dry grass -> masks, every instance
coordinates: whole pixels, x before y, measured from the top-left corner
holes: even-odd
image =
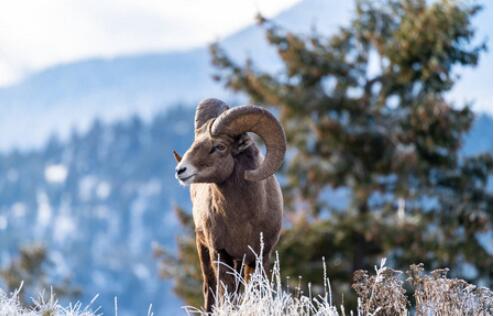
[[[19,290],[11,294],[7,294],[0,289],[0,315],[3,316],[99,316],[98,309],[91,310],[91,304],[96,300],[97,296],[95,296],[91,302],[84,308],[80,302],[71,304],[67,307],[61,306],[55,297],[53,293],[50,293],[46,299],[44,293],[40,294],[38,298],[33,300],[32,305],[28,307],[21,305],[19,298]]]
[[[250,282],[246,284],[238,273],[232,270],[242,291],[238,293],[230,293],[219,298],[212,314],[208,314],[204,310],[193,307],[184,307],[188,314],[204,316],[222,316],[233,315],[237,316],[284,315],[320,315],[337,316],[356,315],[360,316],[395,315],[444,316],[469,315],[481,316],[493,314],[493,295],[490,289],[474,286],[462,280],[446,278],[446,270],[435,270],[429,274],[425,274],[421,265],[412,265],[406,274],[386,267],[383,259],[379,267],[375,267],[375,274],[371,275],[366,271],[361,270],[354,272],[353,288],[359,297],[357,312],[346,312],[343,306],[338,307],[333,305],[330,283],[324,270],[324,295],[313,297],[309,286],[307,297],[299,288],[295,292],[283,290],[278,257],[270,277],[263,271],[260,259]],[[413,287],[416,310],[412,308],[405,295],[405,283]],[[216,288],[217,297],[219,292]]]
[[[420,264],[411,266],[408,272],[410,282],[414,289],[414,295],[416,302],[416,315],[420,316],[425,315],[449,315],[453,316],[468,315],[484,316],[493,315],[493,294],[491,290],[486,288],[474,286],[460,279],[448,279],[446,276],[449,269],[440,269],[433,271],[428,275],[424,274],[423,266]]]
[[[406,274],[386,267],[384,259],[373,275],[361,270],[354,273],[353,287],[359,297],[357,312],[346,312],[343,307],[334,306],[332,298],[331,287],[326,271],[324,271],[324,295],[312,296],[310,284],[307,297],[300,288],[287,292],[282,285],[279,258],[276,259],[272,274],[268,276],[262,268],[260,257],[250,283],[245,283],[239,274],[232,270],[236,277],[241,293],[230,293],[219,298],[211,316],[246,316],[277,315],[281,316],[316,315],[340,316],[353,315],[363,316],[376,315],[407,315],[413,313],[405,295],[404,285],[408,284],[413,287],[416,309],[415,314],[419,316],[433,316],[446,315],[450,316],[469,315],[481,316],[493,314],[493,295],[490,289],[475,286],[458,279],[450,279],[446,277],[447,269],[436,270],[427,275],[421,265],[412,265]],[[18,292],[7,295],[0,289],[0,316],[99,316],[98,309],[91,310],[90,306],[94,303],[95,297],[86,308],[78,303],[63,308],[51,293],[46,300],[44,294],[34,301],[31,307],[23,307],[19,301]],[[185,307],[187,314],[209,316],[204,310],[191,307]],[[115,315],[118,315],[117,301],[115,301]],[[147,315],[154,315],[149,309]],[[220,289],[215,289],[217,294]]]
[[[232,269],[231,273],[235,274],[238,286],[243,288],[242,294],[230,293],[217,300],[217,304],[212,315],[218,316],[237,315],[288,315],[292,316],[305,315],[328,315],[335,316],[339,315],[336,307],[332,305],[332,299],[329,288],[329,282],[325,284],[326,290],[324,296],[315,297],[300,295],[294,295],[287,291],[283,290],[278,258],[273,268],[273,274],[269,277],[262,268],[262,260],[258,259],[256,263],[256,269],[249,282],[245,283],[241,276]],[[208,315],[205,311],[192,307],[184,307],[188,314],[201,315]],[[218,297],[219,289],[216,289],[216,296]]]
[[[385,266],[385,260],[382,260],[379,268],[375,268],[376,275],[370,276],[367,271],[361,270],[354,272],[352,288],[356,291],[359,298],[358,315],[407,315],[407,300],[403,286],[402,272],[393,270]]]

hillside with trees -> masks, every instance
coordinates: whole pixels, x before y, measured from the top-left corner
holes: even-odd
[[[459,67],[475,67],[485,44],[473,42],[472,20],[481,8],[477,5],[448,1],[430,3],[421,0],[381,1],[357,1],[354,19],[334,36],[324,37],[315,32],[307,35],[295,34],[260,16],[259,24],[265,31],[267,40],[277,51],[284,66],[281,72],[265,72],[249,60],[242,64],[236,63],[218,44],[211,47],[212,60],[217,68],[216,78],[231,90],[247,96],[252,103],[264,105],[278,114],[287,134],[288,148],[286,163],[280,174],[284,185],[286,224],[278,249],[282,262],[282,271],[291,276],[303,275],[303,282],[317,284],[322,273],[320,266],[322,256],[326,259],[333,286],[337,293],[345,293],[345,302],[355,303],[350,287],[353,272],[358,269],[370,269],[385,256],[393,268],[404,269],[412,263],[423,263],[428,270],[449,266],[452,275],[477,284],[492,286],[492,245],[480,240],[492,231],[492,196],[490,182],[492,160],[491,151],[462,155],[461,150],[475,117],[468,104],[452,104],[444,96],[456,84],[455,69]],[[175,279],[175,292],[187,301],[196,304],[200,297],[199,281],[192,236],[179,236],[179,256],[164,254],[165,276]],[[179,217],[192,234],[187,212],[178,209]]]

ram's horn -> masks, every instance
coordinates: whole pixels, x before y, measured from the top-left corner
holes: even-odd
[[[198,130],[208,121],[213,118],[215,118],[225,111],[229,109],[228,105],[227,105],[222,101],[218,99],[210,98],[202,101],[197,105],[195,115],[195,134],[197,135]]]
[[[286,140],[284,131],[277,119],[268,111],[263,108],[256,106],[242,106],[227,110],[220,115],[214,122],[211,128],[212,135],[226,134],[229,135],[238,135],[247,132],[252,132],[260,136],[265,144],[267,152],[265,158],[258,168],[246,171],[244,177],[248,181],[260,181],[270,176],[276,172],[282,164],[286,148]]]

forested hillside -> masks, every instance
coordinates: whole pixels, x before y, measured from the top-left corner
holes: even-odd
[[[174,177],[174,161],[170,151],[175,147],[181,153],[187,148],[193,137],[193,111],[191,107],[178,106],[158,115],[148,122],[136,117],[112,124],[106,124],[96,121],[87,133],[79,134],[74,132],[68,141],[60,142],[53,138],[42,149],[0,155],[0,195],[2,199],[0,206],[0,237],[2,266],[9,262],[19,247],[37,240],[48,241],[47,247],[48,257],[52,264],[50,271],[53,281],[69,277],[74,285],[82,290],[82,302],[88,302],[96,293],[101,294],[97,301],[107,313],[113,309],[113,296],[119,296],[119,313],[147,310],[148,304],[153,303],[155,312],[180,312],[180,303],[170,289],[171,285],[160,279],[156,270],[156,262],[152,254],[152,242],[156,241],[173,249],[181,228],[172,210],[174,204],[189,208],[188,190],[178,185]],[[480,116],[464,144],[469,153],[492,149],[492,119],[488,116]]]
[[[82,290],[82,302],[88,302],[95,294],[100,293],[97,303],[103,306],[103,311],[111,311],[114,296],[118,296],[121,315],[131,311],[147,310],[148,304],[152,303],[161,316],[164,310],[179,312],[179,304],[155,270],[156,263],[152,255],[152,242],[156,241],[174,248],[175,236],[179,233],[174,214],[170,211],[174,203],[188,205],[188,192],[178,185],[173,176],[175,163],[171,154],[172,146],[177,146],[177,150],[184,150],[193,137],[192,128],[193,113],[190,108],[178,107],[158,115],[149,122],[145,122],[135,117],[118,123],[106,124],[96,121],[86,134],[74,133],[67,142],[60,143],[54,138],[40,150],[25,152],[16,152],[0,156],[0,195],[2,199],[0,206],[0,267],[8,263],[19,247],[35,241],[45,240],[49,260],[53,264],[50,270],[53,281],[69,276],[73,284]]]

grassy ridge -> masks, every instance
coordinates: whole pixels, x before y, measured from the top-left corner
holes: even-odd
[[[309,283],[308,294],[304,294],[302,288],[286,289],[282,284],[278,258],[271,275],[267,275],[262,269],[262,260],[258,260],[256,270],[250,282],[246,284],[238,273],[231,271],[236,277],[239,293],[231,293],[223,295],[218,301],[211,316],[243,315],[321,315],[334,316],[357,315],[361,316],[376,315],[409,315],[413,311],[418,315],[442,315],[453,316],[468,315],[485,316],[493,314],[493,295],[490,289],[469,284],[462,279],[447,279],[447,269],[434,270],[430,273],[425,273],[422,264],[410,266],[410,270],[405,273],[386,267],[384,258],[372,275],[367,271],[360,270],[355,272],[352,286],[359,296],[357,312],[346,312],[343,306],[338,307],[333,304],[330,281],[324,269],[324,294],[313,297]],[[188,314],[209,315],[204,310],[192,307],[185,307]],[[407,301],[405,286],[413,288],[414,307]],[[216,288],[217,297],[219,292]]]
[[[278,258],[269,276],[262,268],[262,260],[258,258],[257,267],[249,283],[245,283],[240,274],[231,271],[236,276],[238,292],[219,296],[220,288],[212,289],[218,298],[212,315],[201,309],[188,306],[183,308],[187,314],[204,316],[251,315],[320,315],[335,316],[356,315],[360,316],[379,315],[407,315],[412,312],[412,308],[405,295],[405,286],[409,285],[413,290],[415,315],[446,315],[450,316],[471,315],[485,316],[493,314],[493,292],[489,289],[469,284],[462,279],[447,279],[447,268],[425,273],[422,265],[412,265],[406,273],[387,268],[383,259],[379,267],[375,267],[375,273],[361,270],[355,272],[352,286],[359,296],[357,312],[348,312],[341,306],[335,306],[333,302],[330,282],[325,269],[324,274],[324,295],[313,296],[310,284],[306,295],[301,288],[290,289],[283,286]],[[92,310],[91,306],[96,298],[85,308],[79,302],[65,307],[61,306],[52,293],[46,296],[42,295],[37,299],[33,299],[33,304],[28,307],[20,305],[17,291],[8,295],[0,289],[0,315],[13,316],[98,316],[98,308]],[[119,314],[115,299],[115,315]],[[151,306],[146,314],[152,316]]]

